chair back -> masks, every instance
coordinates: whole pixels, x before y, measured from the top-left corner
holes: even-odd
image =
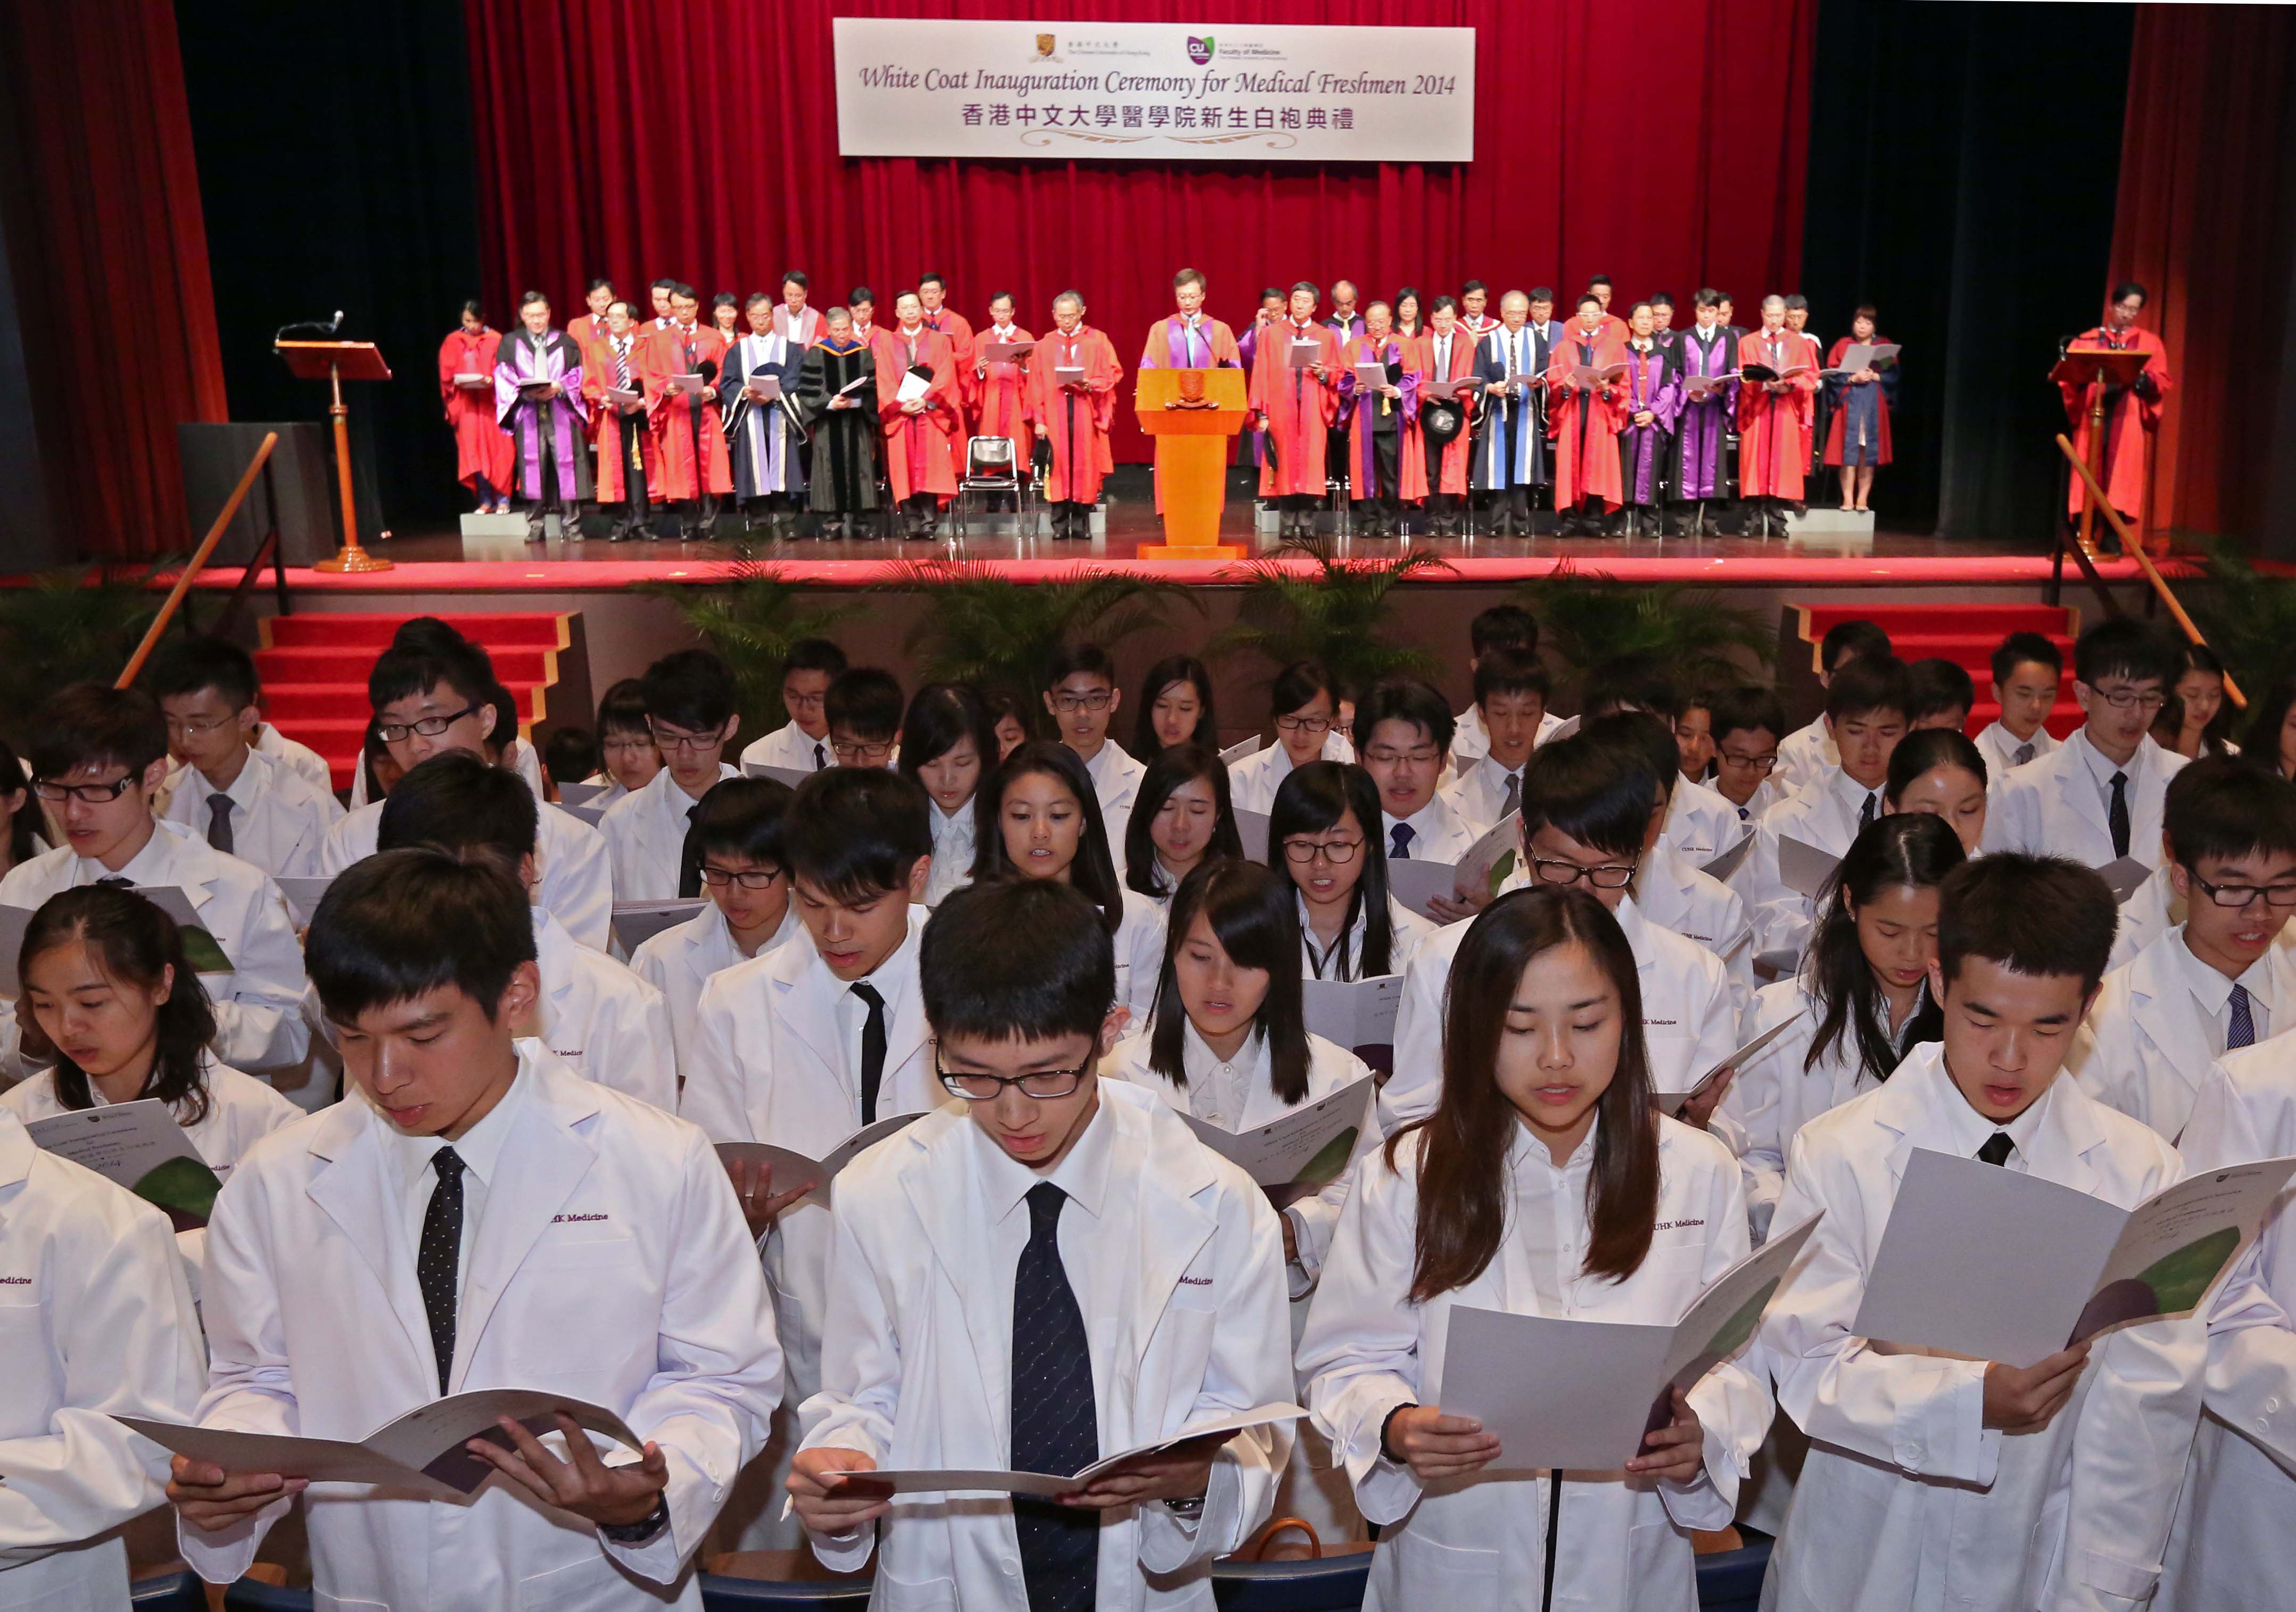
[[[315,1612],[313,1590],[276,1585],[251,1576],[243,1576],[226,1588],[223,1602],[225,1612]]]
[[[699,1577],[704,1612],[741,1612],[749,1608],[773,1608],[783,1612],[860,1612],[870,1601],[873,1582],[867,1578],[834,1582],[769,1580],[736,1577],[704,1573]]]
[[[207,1600],[202,1583],[194,1573],[185,1570],[135,1582],[130,1587],[130,1605],[134,1612],[207,1612]]]
[[[1261,1561],[1221,1560],[1213,1564],[1210,1574],[1216,1603],[1221,1612],[1358,1612],[1364,1600],[1373,1553],[1367,1550],[1316,1559]],[[1452,1608],[1448,1612],[1468,1612],[1467,1608]]]
[[[1771,1537],[1755,1530],[1741,1529],[1745,1542],[1737,1549],[1697,1556],[1694,1559],[1700,1612],[1757,1612],[1774,1542]]]
[[[1015,445],[1011,437],[986,437],[975,436],[968,440],[968,475],[1010,475],[1014,470]]]

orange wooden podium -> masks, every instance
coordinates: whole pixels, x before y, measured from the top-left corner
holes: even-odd
[[[1242,559],[1247,552],[1242,545],[1218,543],[1230,439],[1241,430],[1247,413],[1245,375],[1242,370],[1155,368],[1138,371],[1136,406],[1140,429],[1156,439],[1166,544],[1140,545],[1139,557],[1150,560]]]
[[[2105,459],[2104,402],[2108,388],[2121,389],[2130,389],[2146,366],[2150,355],[2133,348],[2112,348],[2071,345],[2051,372],[2050,380],[2062,385],[2088,388],[2090,406],[2087,421],[2086,458],[2099,487],[2110,486],[2111,468]],[[2077,537],[2083,551],[2095,559],[2098,552],[2095,540],[2096,529],[2105,524],[2097,515],[2096,503],[2083,487]],[[2144,536],[2141,510],[2136,525],[2141,543]]]
[[[312,569],[327,573],[365,573],[395,569],[392,561],[368,553],[361,544],[356,523],[347,407],[340,390],[342,380],[390,380],[392,374],[374,344],[366,342],[278,340],[274,346],[297,378],[328,382],[332,390],[330,406],[337,462],[343,532],[341,547],[332,559],[317,561]]]

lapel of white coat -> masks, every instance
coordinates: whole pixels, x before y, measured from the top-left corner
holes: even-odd
[[[898,1145],[918,1150],[902,1174],[902,1187],[950,1289],[958,1298],[980,1383],[981,1399],[991,1425],[1009,1429],[1011,1314],[1001,1301],[1002,1283],[983,1267],[983,1248],[992,1247],[986,1218],[994,1212],[983,1199],[980,1184],[970,1165],[966,1138],[949,1133],[955,1128],[973,1124],[965,1109],[953,1107],[927,1116],[901,1133]]]
[[[2085,737],[2077,743],[2071,738],[2053,755],[2058,761],[2055,781],[2060,799],[2079,817],[2091,825],[2110,843],[2110,823],[2104,798],[2085,759],[2088,748]],[[2135,832],[2132,800],[2132,852],[2138,843]]]
[[[2146,947],[2131,964],[2132,1018],[2139,1029],[2177,1073],[2190,1091],[2196,1091],[2214,1059],[2201,1019],[2201,1007],[2174,972],[2175,960],[2165,953],[2165,948],[2183,945],[2171,933]]]
[[[317,1164],[306,1186],[307,1195],[338,1227],[372,1271],[417,1358],[426,1357],[430,1348],[427,1313],[417,1282],[414,1251],[406,1245],[398,1205],[385,1176],[390,1166],[381,1129],[388,1123],[356,1093],[323,1113],[308,1147]]]
[[[1111,1101],[1103,1086],[1103,1101],[1119,1124],[1110,1166],[1111,1214],[1129,1196],[1139,1248],[1135,1303],[1128,1318],[1131,1332],[1117,1340],[1115,1359],[1136,1371],[1181,1279],[1217,1228],[1217,1217],[1196,1199],[1214,1180],[1208,1162],[1211,1156],[1176,1115],[1140,1087],[1127,1092],[1130,1103]]]
[[[2142,765],[2142,773],[2132,777],[2130,789],[2131,855],[2142,860],[2157,861],[2161,858],[2165,786],[2172,757],[2148,735],[2140,741],[2137,755],[2132,760],[2132,765]]]
[[[808,935],[793,937],[788,947],[789,967],[776,970],[774,1011],[798,1040],[809,1049],[835,1082],[843,1084],[848,1057],[840,1045],[835,1004],[850,987],[829,971]]]

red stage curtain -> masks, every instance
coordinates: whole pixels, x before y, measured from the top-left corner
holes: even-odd
[[[139,559],[190,545],[176,445],[177,422],[228,418],[187,106],[170,0],[73,0],[70,4],[13,4],[0,12],[0,45],[19,169],[11,186],[10,243],[31,383],[43,408],[42,442],[53,511],[74,530],[74,548],[93,557]]]
[[[2147,531],[2255,535],[2268,481],[2259,462],[2277,405],[2277,299],[2285,276],[2274,273],[2284,176],[2283,121],[2296,36],[2296,14],[2280,5],[2146,4],[2137,8],[2115,218],[2111,280],[2144,282],[2152,297],[2145,322],[2162,336],[2177,384],[2152,449]]]
[[[928,269],[948,276],[953,304],[978,325],[995,290],[1014,291],[1024,323],[1043,325],[1054,294],[1073,285],[1129,369],[1183,263],[1210,276],[1212,312],[1234,323],[1248,317],[1262,285],[1352,277],[1367,300],[1412,282],[1429,299],[1468,279],[1575,291],[1592,273],[1609,273],[1625,299],[1663,288],[1684,304],[1702,282],[1733,291],[1743,322],[1763,291],[1793,289],[1800,262],[1815,0],[1504,0],[1206,3],[956,0],[933,14],[1110,20],[1475,27],[1478,32],[1477,153],[1472,165],[988,163],[838,157],[830,20],[832,14],[918,14],[913,0],[467,0],[484,251],[492,307],[531,285],[576,309],[586,278],[605,273],[626,289],[672,274],[702,291],[775,290],[785,266],[808,270],[819,307],[861,282],[889,296]],[[1119,411],[1119,456],[1147,456],[1127,408]]]

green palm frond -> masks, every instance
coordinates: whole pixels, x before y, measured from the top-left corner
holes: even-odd
[[[700,586],[671,583],[646,584],[644,590],[667,601],[698,637],[728,663],[739,687],[743,731],[754,733],[770,732],[788,720],[780,697],[783,670],[792,646],[801,639],[816,636],[860,611],[858,601],[824,604],[807,585],[790,580],[783,568],[768,560],[769,544],[738,544],[719,581]]]
[[[1766,667],[1775,656],[1775,630],[1751,612],[1726,603],[1712,591],[1673,583],[1627,583],[1599,570],[1580,571],[1565,561],[1546,577],[1522,585],[1517,598],[1541,623],[1541,642],[1579,679],[1605,661],[1631,655],[1663,664],[1685,688],[1745,678],[1749,663]]]
[[[0,702],[5,702],[0,729],[20,750],[33,718],[53,691],[73,681],[95,680],[109,684],[119,675],[163,600],[150,585],[154,574],[175,562],[164,560],[139,568],[99,567],[38,572],[25,585],[0,589]]]
[[[2243,554],[2228,544],[2218,540],[2207,546],[2205,580],[2179,587],[2179,595],[2211,649],[2218,655],[2251,702],[2258,701],[2275,683],[2296,674],[2296,578],[2259,573]]]
[[[1209,649],[1215,655],[1257,653],[1278,667],[1302,660],[1319,661],[1347,687],[1363,689],[1394,675],[1431,676],[1439,669],[1437,659],[1426,651],[1395,642],[1390,624],[1390,595],[1401,583],[1453,572],[1447,561],[1431,551],[1414,550],[1390,559],[1341,558],[1332,537],[1320,535],[1287,542],[1274,552],[1234,569],[1224,579],[1244,585],[1236,622],[1216,635]]]

